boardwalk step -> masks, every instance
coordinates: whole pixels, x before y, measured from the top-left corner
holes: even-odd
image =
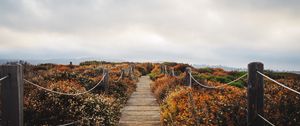
[[[148,76],[144,76],[140,78],[140,80],[137,85],[137,89],[132,95],[128,101],[127,106],[122,109],[122,115],[120,120],[119,123],[120,126],[159,126],[160,124],[160,109],[158,104],[150,89],[150,85],[151,81]]]
[[[129,111],[134,111],[132,110],[141,111],[148,111],[146,110],[150,111],[148,110],[153,111],[161,111],[159,110],[161,109],[156,106],[126,106],[124,109],[124,110]]]

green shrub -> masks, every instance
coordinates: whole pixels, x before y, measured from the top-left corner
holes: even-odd
[[[172,67],[177,65],[179,63],[173,62],[163,62],[162,65],[171,66],[172,66]]]
[[[225,76],[217,76],[215,77],[216,81],[223,83],[227,83],[231,81],[232,80]]]
[[[159,74],[154,73],[151,73],[147,75],[149,76],[151,80],[155,80],[158,75]]]
[[[238,81],[234,82],[230,84],[229,85],[241,88],[245,87],[244,86],[242,81]]]
[[[200,73],[213,73],[214,72],[213,68],[206,67],[204,68],[199,68],[198,71]]]
[[[206,75],[198,74],[194,74],[192,75],[198,82],[203,83],[207,78],[207,76]]]

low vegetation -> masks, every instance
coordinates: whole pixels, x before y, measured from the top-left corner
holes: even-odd
[[[172,77],[168,75],[164,75],[158,72],[155,69],[149,74],[155,82],[151,85],[152,90],[160,104],[161,108],[161,119],[162,125],[174,125],[179,126],[184,125],[188,125],[192,126],[198,123],[201,125],[228,125],[233,126],[246,125],[247,120],[246,119],[247,93],[246,89],[247,85],[247,78],[244,78],[227,86],[224,86],[219,89],[207,89],[200,86],[195,83],[194,82],[191,89],[186,86],[184,69],[186,65],[177,64],[169,68],[174,68],[178,76]],[[299,95],[289,91],[269,81],[265,80],[265,105],[264,109],[266,118],[276,125],[300,125],[300,104]],[[234,71],[230,72],[217,68],[202,68],[200,69],[192,68],[192,74],[196,80],[205,85],[212,86],[221,86],[245,74],[245,72]],[[295,74],[285,73],[277,73],[269,71],[266,71],[267,75],[275,79],[280,82],[287,84],[287,86],[299,91],[300,83],[300,76]],[[159,69],[158,65],[153,68]]]
[[[137,77],[143,75],[140,71],[145,72],[152,68],[147,68],[147,64],[137,64],[134,70],[135,79],[127,75],[128,73],[124,74],[124,78],[117,82],[115,82],[120,76],[121,69],[129,68],[128,63],[110,63],[104,62],[90,61],[88,62],[84,62],[79,65],[58,65],[54,64],[28,65],[25,66],[25,78],[28,80],[41,86],[54,91],[72,94],[87,91],[96,85],[103,77],[103,68],[109,68],[109,81],[108,92],[104,92],[104,88],[101,84],[96,88],[90,92],[82,95],[74,96],[69,96],[57,94],[43,90],[41,90],[36,87],[29,84],[25,84],[25,96],[24,105],[25,125],[55,125],[64,124],[76,121],[76,125],[102,125],[104,126],[117,125],[121,114],[120,110],[126,103],[129,97],[136,88]]]

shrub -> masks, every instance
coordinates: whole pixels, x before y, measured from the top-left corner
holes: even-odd
[[[225,76],[226,77],[222,76],[217,76],[215,77],[216,81],[223,83],[227,83],[231,81],[229,78]]]
[[[122,106],[124,106],[129,97],[136,87],[136,81],[126,77],[118,82],[112,81],[119,78],[121,68],[128,65],[120,65],[110,70],[109,87],[109,91],[104,93],[103,87],[101,84],[91,92],[77,96],[68,96],[55,94],[41,90],[39,90],[35,87],[28,84],[24,85],[24,108],[25,125],[56,125],[73,122],[74,121],[79,120],[75,125],[100,125],[106,126],[117,125],[120,115],[120,110]],[[95,86],[102,78],[102,69],[97,69],[92,65],[79,66],[73,69],[69,69],[66,65],[54,65],[53,68],[45,70],[32,71],[36,66],[27,70],[26,69],[25,78],[48,89],[60,92],[70,93],[83,92]],[[112,64],[107,64],[106,67],[111,68]],[[139,75],[139,71],[137,71],[133,74]]]
[[[235,81],[237,82],[230,83],[229,85],[234,86],[239,88],[243,88],[244,87],[243,82],[239,81]]]
[[[194,126],[196,123],[196,119],[203,125],[245,125],[246,119],[246,101],[245,90],[242,90],[232,87],[225,88],[224,90],[203,90],[201,91],[197,90],[193,90],[183,87],[179,87],[168,95],[165,100],[161,107],[161,120],[163,123],[163,125],[172,125],[181,126],[179,125]],[[191,93],[193,99],[195,103],[195,108],[190,104],[191,102],[188,97],[188,93]],[[193,115],[191,111],[196,110],[196,115]]]
[[[173,77],[172,78],[167,76],[163,76],[165,77],[158,78],[155,82],[151,84],[151,87],[152,91],[160,103],[164,98],[165,98],[169,91],[173,90],[177,85],[178,87],[179,80],[177,78]]]
[[[86,120],[85,125],[94,125],[97,123],[103,125],[116,125],[118,121],[120,114],[120,104],[114,101],[112,97],[101,95],[88,93],[83,95],[77,96],[68,96],[55,94],[48,92],[38,91],[29,95],[32,97],[27,97],[25,104],[25,125],[56,125],[68,123],[79,120],[79,123],[84,123],[81,121]],[[69,85],[59,84],[53,84],[48,88],[62,92],[74,93],[74,88]],[[81,91],[85,91],[82,88]]]
[[[151,73],[147,75],[149,76],[151,80],[155,80],[158,75],[155,73]]]
[[[197,71],[200,73],[213,73],[215,71],[211,68],[207,67],[203,68],[199,68]]]

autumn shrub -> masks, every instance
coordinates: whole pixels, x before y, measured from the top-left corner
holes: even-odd
[[[161,114],[161,120],[163,123],[163,125],[174,125],[178,126],[183,125],[192,126],[196,124],[197,119],[202,126],[208,125],[245,125],[246,113],[246,107],[245,90],[241,90],[234,87],[230,87],[220,90],[194,90],[183,87],[179,87],[167,96],[164,103],[161,106],[162,111]],[[187,94],[191,93],[192,99],[194,100],[195,106],[192,105]],[[195,115],[192,115],[193,111],[197,111]],[[239,100],[243,98],[245,100]]]
[[[146,75],[150,73],[152,72],[150,71],[154,68],[153,67],[151,63],[139,63],[141,64],[136,64],[136,68],[141,74],[142,75]]]
[[[118,121],[120,113],[120,103],[116,102],[113,97],[103,95],[99,94],[95,94],[87,93],[82,95],[76,96],[70,96],[55,94],[50,92],[46,92],[42,90],[34,90],[28,95],[31,97],[26,97],[25,102],[25,110],[24,108],[25,116],[25,125],[55,125],[73,122],[74,121],[79,120],[78,124],[79,123],[84,120],[92,124],[98,123],[102,125],[116,125]],[[70,82],[62,81],[58,81],[60,82],[50,84],[47,88],[53,90],[61,92],[71,93],[82,92],[86,90],[81,87],[80,89],[80,84],[75,84]]]
[[[174,66],[173,67],[176,73],[178,72],[181,73],[185,72],[185,71],[187,67],[192,67],[190,65],[186,64],[178,64]]]
[[[148,76],[149,76],[151,80],[156,80],[158,78],[163,76],[161,73],[160,69],[160,65],[159,64],[155,64],[153,69],[152,69],[151,73],[148,74]]]
[[[43,90],[39,90],[35,87],[25,83],[24,92],[24,108],[25,106],[24,112],[26,125],[57,125],[72,122],[78,120],[75,125],[95,125],[106,126],[117,125],[120,115],[120,110],[125,104],[136,87],[136,80],[125,75],[120,81],[116,81],[120,76],[121,69],[129,67],[126,65],[118,64],[116,65],[106,64],[105,68],[111,68],[109,80],[108,92],[105,92],[102,83],[100,85],[90,92],[82,95],[74,96],[59,95],[49,92]],[[86,64],[82,66],[77,66],[72,69],[68,68],[68,65],[55,65],[48,69],[43,69],[36,71],[32,71],[33,67],[25,73],[25,78],[34,83],[51,90],[66,93],[76,93],[83,92],[90,89],[96,85],[102,78],[103,69],[93,65]],[[139,76],[140,74],[138,70],[135,70],[134,76]]]
[[[178,126],[184,125],[189,126],[196,125],[197,122],[204,126],[209,125],[228,125],[232,126],[247,125],[246,116],[247,96],[246,98],[247,92],[245,87],[247,78],[242,78],[241,80],[231,83],[230,84],[217,89],[210,89],[204,88],[198,85],[192,84],[192,89],[183,86],[184,81],[183,81],[185,74],[183,73],[176,79],[179,81],[172,81],[173,78],[167,77],[163,77],[157,78],[152,87],[154,93],[160,101],[161,111],[161,121],[163,125]],[[290,126],[299,125],[300,104],[299,95],[284,88],[272,82],[265,80],[264,102],[265,102],[264,112],[266,113],[263,115],[275,125],[283,126],[287,125]],[[219,69],[212,69],[213,71],[201,73],[193,68],[192,74],[196,80],[205,85],[210,86],[220,86],[232,81],[245,74],[246,72],[233,71],[229,72]],[[295,90],[300,91],[300,76],[295,74],[285,73],[275,73],[267,72],[268,76],[274,77],[278,81]],[[195,104],[196,105],[192,105],[189,95],[191,94]],[[173,87],[170,91],[168,87]]]
[[[125,104],[128,99],[129,99],[130,95],[134,92],[136,88],[136,84],[132,81],[127,78],[125,78],[125,79],[118,82],[114,82],[110,83],[108,91],[109,91],[108,93],[109,95],[114,97],[116,100],[117,101],[121,103],[121,104]]]
[[[273,82],[267,80],[266,79],[264,83],[265,87],[264,96],[265,108],[264,106],[265,117],[273,123],[273,124],[281,126],[287,126],[285,125],[293,126],[300,125],[300,96],[294,92],[292,92],[278,85]],[[284,77],[276,80],[278,81],[293,89],[297,91],[300,91],[300,78],[299,80],[300,75],[288,74],[280,74],[286,77]]]
[[[200,73],[213,73],[214,70],[212,68],[206,67],[204,68],[200,68],[196,70]]]
[[[27,100],[31,100],[24,106],[26,106],[24,110],[25,115],[25,125],[56,125],[69,123],[75,121],[77,121],[83,125],[92,125],[99,124],[104,126],[111,125],[116,125],[118,122],[120,114],[120,105],[118,102],[114,102],[114,99],[103,95],[93,94],[85,94],[81,96],[67,96],[48,93],[42,91],[37,93],[34,97]],[[86,121],[88,122],[81,122]]]
[[[178,85],[180,80],[177,78],[176,77],[164,76],[165,77],[158,78],[155,82],[151,84],[151,89],[154,94],[160,103],[164,98],[165,98],[169,91],[171,91],[176,87],[180,85]]]

